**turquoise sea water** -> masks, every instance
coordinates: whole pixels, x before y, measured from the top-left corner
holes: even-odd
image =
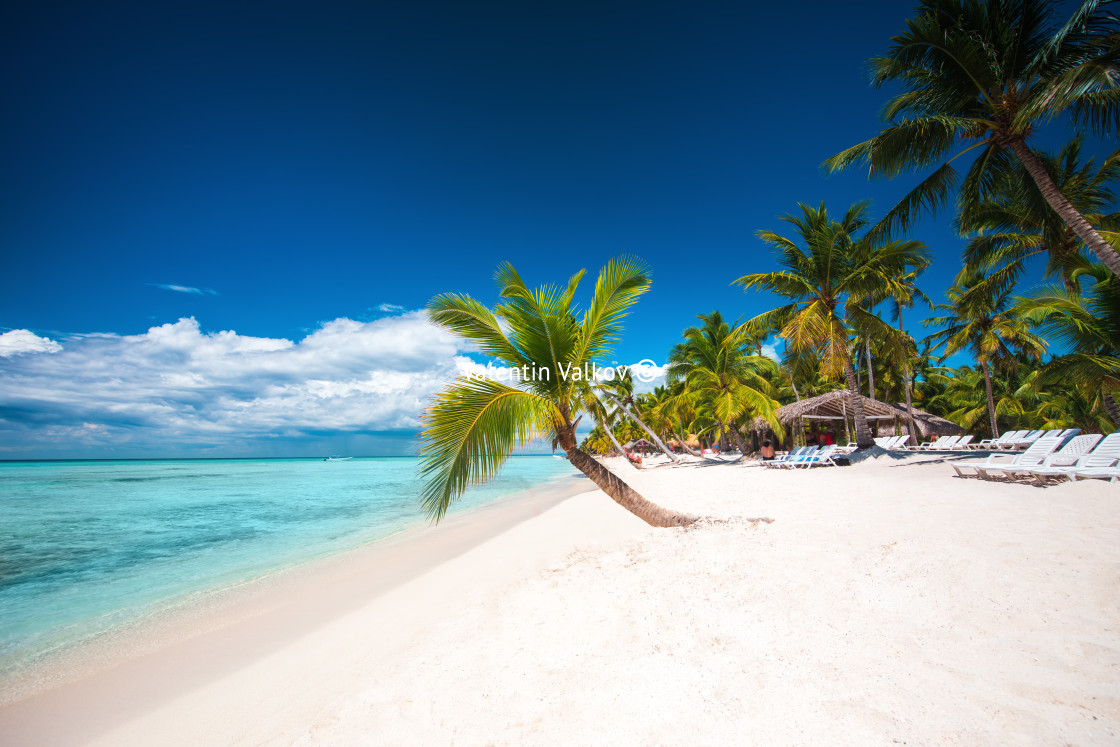
[[[45,654],[131,622],[205,590],[222,588],[322,555],[354,547],[427,522],[419,506],[416,458],[365,458],[345,461],[299,460],[199,460],[0,463],[0,675],[27,665]],[[464,495],[452,511],[467,511],[547,481],[577,474],[567,461],[550,456],[513,457],[497,479]]]

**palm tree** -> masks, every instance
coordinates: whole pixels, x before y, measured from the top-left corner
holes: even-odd
[[[518,386],[488,379],[459,378],[435,395],[423,418],[420,451],[424,509],[437,522],[468,486],[491,479],[516,447],[543,436],[562,448],[570,462],[620,505],[654,526],[684,526],[697,518],[668,511],[648,501],[577,446],[575,429],[593,383],[592,367],[606,358],[621,329],[621,321],[650,285],[646,265],[638,259],[614,259],[600,271],[590,303],[578,319],[573,301],[584,270],[571,277],[564,289],[549,285],[530,291],[510,263],[500,265],[495,275],[501,300],[492,310],[470,296],[448,293],[431,299],[427,311],[430,321],[475,344],[479,351],[524,374]]]
[[[945,388],[930,405],[944,412],[947,418],[963,426],[966,430],[979,433],[992,410],[1003,429],[1051,427],[1056,428],[1070,427],[1063,419],[1048,418],[1039,411],[1046,405],[1046,399],[1036,388],[1038,370],[1031,370],[1024,374],[1029,367],[1029,359],[1020,355],[1019,365],[999,367],[987,374],[982,370],[964,366],[954,369],[950,375],[938,375]],[[989,382],[991,394],[986,396]]]
[[[924,320],[925,326],[938,326],[944,328],[930,335],[928,339],[934,347],[943,347],[942,361],[967,347],[982,370],[987,398],[987,407],[993,439],[999,435],[992,384],[992,364],[1012,369],[1017,365],[1016,352],[1036,358],[1045,350],[1045,342],[1031,331],[1027,319],[1009,304],[1009,291],[996,291],[976,277],[963,277],[947,290],[948,303],[935,305],[934,309],[944,315]]]
[[[867,235],[855,236],[868,225],[866,201],[852,205],[839,222],[830,216],[823,202],[818,209],[800,204],[801,215],[787,215],[781,219],[795,226],[803,244],[769,231],[759,231],[759,237],[773,248],[783,271],[745,275],[733,282],[746,289],[757,288],[790,299],[789,303],[758,316],[748,322],[754,331],[777,330],[795,353],[812,348],[819,357],[825,376],[845,376],[850,393],[859,448],[873,445],[853,364],[851,340],[858,335],[870,335],[882,340],[896,340],[898,332],[860,306],[882,296],[908,293],[901,280],[912,270],[927,267],[929,259],[924,245],[916,241],[874,241]]]
[[[616,407],[616,411],[626,416],[645,432],[671,461],[675,462],[679,459],[664,443],[661,439],[641,418],[635,411],[637,403],[632,373],[628,368],[619,367],[619,370],[611,369],[612,376],[601,381],[596,388],[597,394],[601,394],[611,401]]]
[[[1016,311],[1038,325],[1042,332],[1071,352],[1052,359],[1043,369],[1043,379],[1048,382],[1060,382],[1093,391],[1115,424],[1120,427],[1120,411],[1115,398],[1120,390],[1120,281],[1098,265],[1074,274],[1075,284],[1083,275],[1094,280],[1088,289],[1071,292],[1065,287],[1044,287],[1017,302]]]
[[[1047,0],[924,0],[905,31],[894,37],[888,55],[870,60],[874,85],[897,84],[903,89],[884,108],[887,125],[876,137],[847,149],[827,160],[824,165],[834,172],[855,164],[868,164],[871,177],[894,177],[902,172],[942,164],[886,215],[880,225],[883,230],[907,229],[922,211],[933,211],[944,205],[957,187],[960,212],[970,214],[986,196],[993,170],[1016,158],[1032,177],[1043,197],[1113,274],[1120,274],[1120,255],[1065,197],[1028,141],[1038,126],[1061,114],[1091,125],[1099,132],[1108,133],[1120,123],[1120,51],[1111,16],[1100,10],[1101,0],[1086,0],[1063,27],[1052,27]],[[976,148],[979,153],[961,181],[951,161]],[[964,148],[945,161],[959,146]]]
[[[768,357],[750,354],[759,344],[743,324],[729,325],[719,312],[698,316],[703,326],[688,327],[683,333],[684,341],[674,346],[669,356],[668,380],[672,384],[683,383],[687,391],[710,408],[723,432],[731,435],[742,455],[748,453],[739,431],[743,418],[762,416],[776,432],[781,427],[775,414],[780,404],[773,398],[777,391],[762,373],[777,371],[776,362]]]
[[[1057,213],[1050,208],[1030,176],[1021,165],[1003,162],[992,169],[992,186],[973,213],[958,217],[958,226],[963,234],[973,234],[962,256],[967,266],[986,272],[994,271],[993,276],[1006,287],[1018,280],[1028,259],[1039,254],[1046,256],[1046,276],[1059,275],[1070,291],[1077,290],[1070,276],[1089,262],[1081,253],[1082,241]],[[1067,200],[1108,239],[1115,241],[1120,224],[1120,212],[1109,212],[1117,199],[1110,185],[1120,178],[1120,150],[1113,153],[1098,166],[1092,158],[1082,163],[1080,157],[1083,139],[1079,136],[1065,146],[1056,154],[1040,152],[1038,156]]]

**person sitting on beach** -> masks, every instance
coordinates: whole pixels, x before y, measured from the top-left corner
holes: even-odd
[[[761,459],[765,460],[773,460],[776,455],[772,443],[768,440],[763,440],[760,450]]]
[[[628,452],[624,452],[628,459],[633,463],[638,465],[642,465],[642,457],[636,453]]]

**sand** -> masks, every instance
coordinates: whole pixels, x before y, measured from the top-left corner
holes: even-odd
[[[0,710],[0,741],[6,744],[571,744],[800,744],[1116,744],[1120,734],[1120,485],[1093,481],[1046,488],[957,479],[938,457],[874,459],[849,468],[780,471],[739,464],[672,466],[636,471],[613,459],[612,466],[651,501],[714,518],[687,529],[649,529],[596,491],[563,500],[533,516],[475,535],[478,543],[392,585],[366,588],[350,560],[300,586],[294,616],[274,607]],[[228,666],[214,666],[240,646],[251,649]],[[772,524],[743,521],[764,515]]]

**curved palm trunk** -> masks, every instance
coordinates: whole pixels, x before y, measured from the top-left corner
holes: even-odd
[[[669,527],[686,526],[695,522],[699,517],[670,511],[650,502],[588,454],[578,449],[573,429],[569,427],[559,428],[558,439],[570,462],[620,505],[652,526],[659,527]]]
[[[870,347],[870,341],[869,339],[865,341],[865,349],[869,382],[869,398],[875,401],[876,397],[875,381],[874,378],[872,357]]]
[[[845,371],[851,402],[853,406],[853,418],[855,425],[857,447],[861,449],[869,447],[874,444],[863,407],[863,405],[854,367],[850,359],[845,363]]]
[[[687,445],[684,439],[683,439],[674,431],[670,430],[671,435],[680,443],[682,448],[688,453],[693,456],[698,456],[699,458],[700,454]]]
[[[740,452],[740,458],[745,458],[748,454],[745,444],[738,429],[732,421],[728,425],[728,430],[731,434],[736,446]]]
[[[984,375],[986,390],[988,413],[989,413],[992,438],[998,438],[999,436],[995,407],[994,398],[989,367],[987,361],[981,361],[981,367]]]
[[[671,452],[657,435],[647,426],[622,403],[609,392],[603,392],[625,414],[648,434],[662,451],[674,462],[678,461],[679,457]]]
[[[625,450],[618,441],[608,426],[604,424],[600,424],[619,453],[625,460],[629,464],[635,469],[641,469],[638,465],[631,461],[627,455]]]
[[[1120,406],[1109,392],[1103,392],[1103,399],[1106,410],[1113,421],[1120,428]]]
[[[1120,276],[1120,255],[1092,226],[1063,195],[1035,153],[1020,138],[1009,142],[1010,147],[1031,176],[1043,196],[1049,204],[1107,268],[1116,276]]]

